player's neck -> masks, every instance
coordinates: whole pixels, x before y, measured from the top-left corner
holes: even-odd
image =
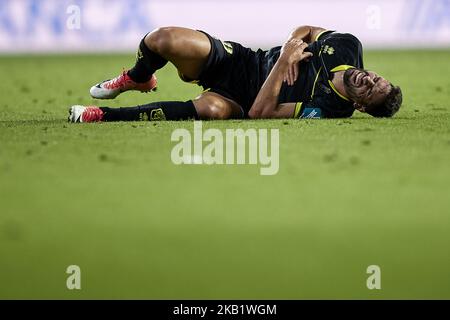
[[[349,99],[349,97],[345,89],[344,80],[344,75],[345,71],[339,71],[334,73],[334,78],[333,76],[332,82],[335,88],[340,94]]]

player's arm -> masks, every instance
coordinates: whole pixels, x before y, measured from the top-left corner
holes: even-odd
[[[301,40],[297,39],[289,39],[283,47],[279,58],[259,92],[249,112],[249,116],[254,119],[265,118],[272,118],[279,117],[285,113],[290,112],[290,116],[282,116],[285,117],[292,117],[295,106],[284,106],[284,108],[278,104],[278,100],[284,77],[286,73],[292,65],[297,63],[312,56],[312,53],[303,51],[309,46]]]
[[[320,27],[308,26],[300,26],[291,32],[289,39],[298,39],[310,44],[317,40],[317,37],[327,29],[325,29]]]
[[[296,110],[296,103],[284,103],[276,106],[269,118],[274,119],[286,119],[293,118],[295,114]]]
[[[289,36],[289,40],[294,39],[301,40],[309,44],[315,42],[320,34],[327,30],[321,27],[307,26],[301,26],[293,30]],[[292,86],[298,78],[299,66],[298,62],[290,66],[284,77],[284,82],[287,82],[288,85]]]

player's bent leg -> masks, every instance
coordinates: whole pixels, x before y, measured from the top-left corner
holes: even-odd
[[[239,119],[243,117],[243,112],[241,107],[234,101],[216,93],[210,92],[206,92],[198,97],[193,101],[199,118],[203,120],[216,120],[235,119]]]
[[[211,49],[211,45],[207,36],[200,32],[186,28],[172,27],[160,28],[150,33],[141,41],[137,55],[136,63],[134,67],[113,79],[104,81],[92,87],[90,91],[92,97],[98,99],[113,99],[122,93],[131,90],[136,90],[142,92],[148,92],[156,90],[157,84],[157,80],[154,73],[166,65],[168,61],[171,61],[183,75],[190,79],[197,79],[207,61]]]
[[[157,29],[146,36],[144,41],[147,47],[153,52],[155,52],[168,61],[172,62],[181,74],[190,79],[197,80],[208,60],[211,49],[211,43],[207,36],[203,33],[192,29],[177,27],[166,27]]]
[[[125,71],[120,75],[113,79],[104,81],[94,86],[90,89],[90,93],[93,98],[100,99],[113,99],[122,93],[127,91],[134,90],[145,92],[155,91],[157,87],[157,77],[154,75],[155,71],[163,67],[168,61],[161,57],[156,53],[152,52],[146,45],[144,39],[140,43],[135,66],[131,70]]]

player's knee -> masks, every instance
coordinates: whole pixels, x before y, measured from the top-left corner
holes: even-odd
[[[149,49],[162,55],[169,54],[173,51],[174,45],[174,28],[168,27],[163,27],[155,30],[147,35],[145,39],[146,44]]]
[[[209,118],[213,120],[224,120],[229,119],[230,115],[230,113],[226,106],[221,103],[215,102],[209,105]]]
[[[231,112],[228,107],[226,103],[220,100],[213,97],[209,97],[207,98],[203,97],[202,99],[194,101],[196,105],[199,115],[202,119],[215,120],[222,120],[229,119],[231,115]]]

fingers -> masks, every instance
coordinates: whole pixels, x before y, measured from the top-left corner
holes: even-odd
[[[289,77],[288,78],[288,85],[291,86],[293,85],[294,79],[294,74],[292,66],[292,64],[289,68],[288,73]]]
[[[298,78],[298,73],[299,65],[300,64],[296,63],[291,67],[293,67],[294,77],[294,82],[296,82]]]
[[[295,50],[298,56],[298,62],[302,60],[310,58],[310,57],[314,55],[310,52],[304,52],[308,47],[309,46],[307,43],[300,40],[300,41],[296,47],[296,49]]]
[[[303,60],[308,59],[314,55],[310,52],[303,52],[309,45],[305,42],[300,39],[291,39],[282,47],[282,55],[285,60],[289,62],[289,66],[287,71],[283,78],[283,82],[287,83],[289,86],[293,86],[298,79],[299,75],[299,62]]]
[[[305,52],[303,53],[304,55],[304,59],[308,59],[312,57],[313,55],[313,53],[309,52]]]
[[[307,43],[302,41],[300,45],[300,46],[304,51],[308,46],[308,44]]]
[[[288,83],[289,85],[289,70],[284,74],[283,83]]]
[[[304,51],[308,46],[308,43],[305,42],[301,40],[297,40],[295,43],[295,45],[296,49],[300,51]]]
[[[299,70],[299,65],[300,64],[296,63],[292,65],[291,65],[288,70],[284,76],[284,80],[283,81],[287,83],[290,86],[294,85],[294,83],[298,80]]]
[[[300,46],[299,50],[300,54],[301,52],[302,58],[306,56],[308,53],[308,55],[311,53],[307,52],[304,52],[304,49],[305,51],[308,47],[308,44],[303,42]]]

